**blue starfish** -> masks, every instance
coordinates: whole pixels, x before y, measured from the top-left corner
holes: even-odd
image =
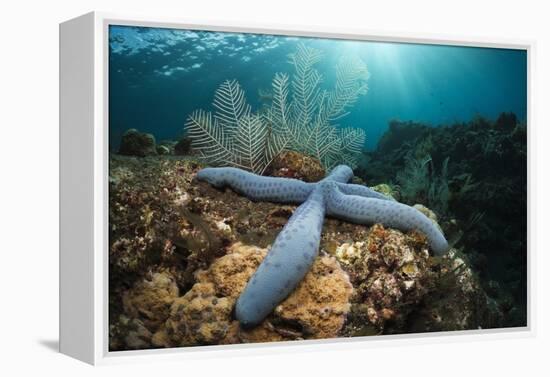
[[[292,292],[308,271],[317,255],[323,222],[326,215],[361,224],[369,224],[380,223],[386,226],[406,231],[416,229],[426,234],[431,248],[437,254],[443,254],[449,247],[445,238],[438,227],[427,217],[415,208],[397,202],[365,186],[347,183],[353,176],[352,169],[345,165],[339,165],[327,177],[316,183],[308,183],[294,179],[261,176],[235,168],[205,168],[198,172],[197,177],[216,187],[230,186],[234,190],[252,200],[286,203],[301,203],[277,237],[266,257],[248,283],[244,291],[237,300],[235,314],[241,325],[249,327],[257,325],[283,300]]]

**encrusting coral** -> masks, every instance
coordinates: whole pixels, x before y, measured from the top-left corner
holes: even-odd
[[[267,254],[267,250],[238,243],[232,246],[226,255],[214,261],[208,270],[197,272],[197,283],[183,296],[173,302],[170,315],[164,326],[153,337],[153,344],[158,347],[169,347],[187,345],[216,344],[257,341],[261,342],[303,338],[324,338],[336,336],[343,325],[350,306],[349,301],[353,289],[346,274],[340,267],[335,258],[328,256],[318,257],[311,270],[293,293],[277,307],[273,313],[255,329],[242,329],[232,317],[231,313],[237,299],[244,289],[248,281]]]
[[[140,319],[148,329],[158,328],[168,317],[170,307],[175,298],[179,297],[179,289],[175,281],[175,277],[167,271],[149,273],[144,280],[139,281],[129,290],[124,293],[122,299],[125,313],[131,317]]]
[[[116,317],[117,318],[110,317],[109,334],[109,346],[110,350],[143,349],[150,348],[153,334],[151,332],[139,319],[131,318],[123,314]]]
[[[294,151],[283,151],[276,157],[266,171],[266,175],[277,177],[293,178],[302,180],[306,182],[316,182],[325,177],[325,170],[318,160]]]
[[[356,336],[431,331],[459,330],[497,327],[502,325],[503,313],[493,300],[486,295],[473,271],[456,250],[452,249],[443,257],[429,256],[427,238],[421,233],[414,231],[404,233],[375,224],[366,230],[356,229],[350,234],[342,234],[330,231],[325,234],[321,247],[336,256],[343,268],[349,275],[354,288],[351,310],[345,325],[339,334],[343,336]],[[330,223],[335,220],[329,220],[329,228],[335,226]]]
[[[386,229],[378,223],[370,228],[362,241],[342,244],[336,249],[335,255],[350,273],[352,283],[356,288],[353,301],[354,307],[345,332],[351,335],[362,332],[369,326],[379,332],[386,330],[386,323],[390,322],[395,327],[402,328],[409,314],[421,301],[428,292],[428,285],[437,275],[430,269],[428,246],[426,237],[414,231],[405,234],[393,229]]]

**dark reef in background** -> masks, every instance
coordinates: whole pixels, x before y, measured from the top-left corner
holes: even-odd
[[[526,326],[527,286],[527,132],[525,125],[520,124],[513,113],[502,113],[496,121],[490,121],[479,116],[467,123],[459,123],[442,127],[431,127],[420,123],[391,121],[388,129],[379,142],[376,151],[365,153],[365,164],[356,169],[356,174],[367,181],[370,186],[390,182],[403,184],[402,176],[414,176],[431,178],[438,177],[437,185],[445,190],[432,190],[428,184],[425,190],[419,189],[415,190],[417,197],[409,197],[404,200],[430,204],[426,198],[434,197],[433,192],[444,193],[444,197],[435,198],[446,202],[438,214],[448,236],[457,239],[455,247],[462,248],[475,267],[487,289],[508,313],[507,326]],[[458,235],[456,229],[462,229]]]

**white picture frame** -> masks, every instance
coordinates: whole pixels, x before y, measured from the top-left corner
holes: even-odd
[[[153,359],[179,359],[187,357],[223,357],[232,355],[294,352],[295,347],[310,350],[345,349],[351,347],[377,347],[399,343],[455,342],[475,340],[481,337],[494,339],[533,336],[535,332],[534,303],[534,258],[530,241],[527,253],[528,269],[528,320],[527,327],[426,334],[389,335],[381,337],[357,338],[344,338],[263,344],[237,345],[109,352],[108,341],[108,126],[108,25],[128,25],[233,32],[243,32],[346,39],[520,49],[527,51],[528,75],[528,177],[529,193],[532,167],[532,125],[531,76],[533,60],[534,42],[493,39],[464,39],[446,36],[373,32],[341,28],[329,30],[306,26],[263,25],[202,21],[193,21],[92,12],[60,24],[60,352],[91,364],[105,364]],[[532,204],[530,194],[528,200],[528,240],[531,240]]]

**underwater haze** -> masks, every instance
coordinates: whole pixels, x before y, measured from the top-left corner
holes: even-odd
[[[276,72],[292,72],[289,57],[300,43],[323,52],[323,59],[315,66],[323,76],[323,85],[331,86],[335,80],[334,67],[341,56],[357,56],[365,62],[369,72],[368,93],[357,100],[347,116],[338,121],[340,125],[364,129],[366,133],[365,149],[373,150],[392,119],[409,120],[435,126],[467,121],[478,115],[493,120],[502,112],[514,112],[520,121],[525,122],[527,114],[527,58],[525,50],[466,47],[403,43],[392,43],[201,31],[123,26],[110,26],[109,83],[110,148],[115,151],[125,129],[134,128],[153,134],[157,139],[178,139],[183,135],[186,118],[196,109],[210,110],[215,90],[226,80],[238,80],[253,110],[258,110],[268,98],[272,80]]]

